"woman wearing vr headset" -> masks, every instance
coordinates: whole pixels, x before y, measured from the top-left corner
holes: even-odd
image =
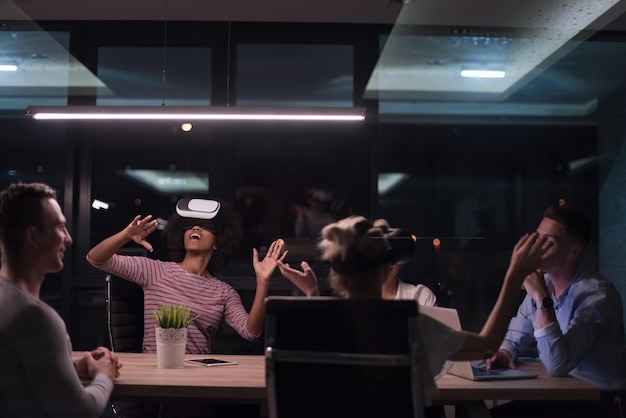
[[[373,226],[381,228],[384,234],[394,236],[395,241],[399,240],[408,241],[407,252],[407,260],[399,260],[390,266],[388,277],[382,286],[382,298],[388,300],[415,300],[419,305],[436,306],[437,302],[436,296],[427,286],[420,284],[413,285],[400,280],[398,276],[401,266],[406,263],[414,251],[415,246],[413,237],[407,231],[396,228],[391,228],[388,222],[384,219],[378,219],[373,222]]]
[[[430,365],[430,389],[435,390],[433,378],[440,374],[447,360],[471,360],[488,358],[497,349],[504,336],[511,318],[515,313],[519,294],[526,276],[537,270],[541,259],[551,244],[545,237],[534,232],[525,235],[520,239],[514,248],[499,296],[489,316],[480,333],[453,330],[425,315],[418,316],[424,349]],[[388,278],[390,268],[402,258],[402,245],[396,245],[384,228],[377,227],[369,220],[360,216],[352,216],[326,226],[322,231],[322,238],[318,245],[322,255],[322,259],[330,263],[329,283],[335,294],[348,298],[366,298],[377,299],[382,297],[382,286]],[[302,264],[303,270],[294,269],[280,261],[278,266],[282,274],[308,296],[320,295],[315,274],[308,265]]]
[[[144,292],[144,329],[143,352],[156,353],[155,329],[156,321],[152,312],[165,304],[185,304],[197,318],[189,325],[186,352],[196,354],[207,354],[211,352],[211,341],[218,328],[222,318],[243,338],[250,341],[256,340],[262,332],[265,312],[264,299],[268,293],[270,278],[279,261],[283,260],[286,254],[283,250],[284,242],[280,239],[272,242],[264,258],[259,260],[258,250],[253,249],[253,264],[257,282],[256,293],[249,314],[242,303],[239,295],[230,285],[215,278],[237,252],[241,233],[240,217],[227,205],[217,200],[197,199],[181,199],[176,206],[176,211],[167,222],[164,234],[173,261],[166,262],[145,257],[117,255],[116,251],[132,240],[152,253],[153,247],[145,238],[157,229],[158,222],[149,215],[145,217],[137,216],[122,230],[99,243],[89,251],[86,258],[91,265],[106,272],[141,285]]]

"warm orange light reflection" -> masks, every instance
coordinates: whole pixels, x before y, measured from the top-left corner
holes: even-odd
[[[558,200],[558,203],[560,207],[565,206],[566,202],[565,199],[562,198]]]
[[[433,246],[435,247],[439,247],[441,244],[441,242],[439,238],[434,238],[432,242],[433,242]]]

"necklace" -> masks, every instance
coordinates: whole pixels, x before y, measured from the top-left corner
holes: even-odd
[[[180,264],[179,265],[181,268],[186,274],[190,280],[192,279],[191,274],[196,275],[194,276],[199,276],[207,280],[209,280],[213,278],[206,269],[203,274],[195,273],[190,273],[185,267]]]

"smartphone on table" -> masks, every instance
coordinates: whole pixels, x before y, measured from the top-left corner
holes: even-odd
[[[238,364],[237,362],[224,360],[213,358],[200,358],[196,359],[185,359],[186,362],[207,366],[215,366],[234,365]]]

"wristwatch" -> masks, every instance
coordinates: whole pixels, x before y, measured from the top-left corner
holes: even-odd
[[[550,295],[546,295],[541,301],[537,301],[533,300],[533,305],[538,309],[553,309],[554,307],[554,303],[552,298]]]

